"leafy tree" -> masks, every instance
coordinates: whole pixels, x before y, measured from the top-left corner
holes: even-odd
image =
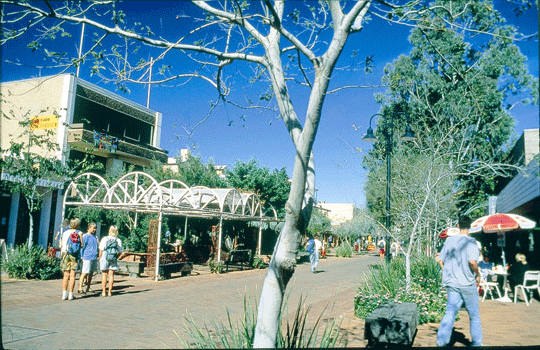
[[[215,166],[211,159],[206,165],[202,163],[200,156],[195,157],[191,156],[186,161],[177,163],[178,167],[178,178],[189,186],[205,186],[211,188],[226,188],[228,185],[225,179],[218,175]]]
[[[260,167],[259,161],[252,158],[249,162],[245,162],[237,160],[233,168],[226,171],[227,180],[232,187],[256,193],[264,203],[272,205],[278,214],[278,217],[283,218],[285,214],[285,207],[290,189],[289,179],[285,167],[280,170],[275,169],[272,171],[267,167]]]
[[[407,251],[407,275],[410,282],[409,257],[417,237],[422,241],[432,241],[433,233],[442,229],[457,212],[466,212],[472,216],[481,214],[488,195],[493,194],[495,176],[508,176],[514,167],[504,162],[513,128],[513,119],[509,112],[508,97],[517,94],[529,94],[534,102],[538,100],[537,81],[528,74],[523,56],[509,38],[515,36],[516,28],[506,25],[496,10],[473,6],[471,11],[479,28],[493,28],[493,36],[479,47],[466,33],[417,27],[411,31],[410,42],[414,45],[408,57],[403,55],[386,67],[383,80],[389,87],[385,95],[376,96],[383,105],[378,131],[381,140],[386,140],[387,125],[394,123],[394,146],[397,150],[392,158],[392,202],[391,215],[395,228],[392,234],[402,236],[409,244]],[[376,216],[384,216],[385,191],[381,179],[385,179],[386,164],[377,160],[387,152],[384,141],[379,141],[364,160],[371,172],[365,185],[368,205]],[[403,134],[406,123],[411,123],[418,137],[413,145],[397,144],[395,139]],[[424,21],[441,24],[452,19],[449,12],[429,12]],[[457,15],[458,24],[465,19]],[[418,237],[422,230],[427,236]],[[433,231],[423,229],[429,226]]]
[[[308,234],[314,235],[327,232],[332,229],[331,222],[328,218],[327,213],[322,210],[318,208],[314,208],[307,230]]]
[[[334,230],[334,234],[350,243],[354,242],[358,237],[365,237],[371,235],[375,235],[381,232],[380,226],[368,213],[367,209],[362,209],[354,208],[353,219],[342,224]]]
[[[184,33],[171,33],[170,39],[156,35],[146,24],[131,22],[117,1],[65,4],[48,2],[40,3],[0,0],[4,4],[2,22],[6,36],[0,39],[0,43],[24,37],[27,32],[37,33],[37,37],[28,44],[29,50],[42,51],[61,68],[79,65],[90,57],[94,59],[93,74],[101,74],[108,63],[120,89],[127,91],[127,82],[146,84],[145,76],[151,65],[144,54],[138,54],[139,43],[160,49],[158,61],[183,55],[196,66],[185,65],[185,60],[164,64],[160,70],[161,78],[157,83],[178,79],[202,79],[216,89],[216,97],[210,106],[210,112],[220,103],[239,105],[233,101],[230,88],[227,78],[233,63],[239,63],[238,67],[245,68],[246,64],[252,64],[254,76],[251,80],[255,87],[264,89],[257,104],[250,100],[245,108],[272,108],[266,102],[275,99],[282,120],[295,148],[291,188],[286,206],[285,222],[272,257],[261,295],[254,341],[254,347],[275,347],[281,308],[287,285],[295,270],[295,260],[301,237],[309,222],[314,194],[315,168],[312,150],[326,97],[339,89],[359,85],[331,86],[332,76],[342,52],[350,36],[360,31],[368,15],[381,17],[393,22],[415,25],[418,21],[424,29],[435,28],[440,32],[458,30],[490,31],[491,26],[484,18],[492,13],[493,9],[487,1],[443,1],[432,6],[423,1],[413,1],[401,6],[381,1],[378,6],[372,6],[372,0],[350,2],[328,1],[316,3],[272,1],[255,2],[237,1],[214,3],[199,1],[192,2],[202,13],[202,18],[195,18],[195,11],[172,26],[188,28]],[[82,24],[95,29],[96,36],[92,48],[75,58],[63,53],[51,52],[42,47],[44,40],[63,36],[69,23]],[[295,106],[291,88],[296,83],[308,93],[300,94]],[[36,22],[46,27],[36,32]],[[306,111],[303,118],[299,118],[298,110]],[[355,63],[352,72],[360,67]],[[177,55],[167,55],[173,50]]]

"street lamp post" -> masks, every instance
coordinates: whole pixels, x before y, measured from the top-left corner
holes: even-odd
[[[385,226],[387,231],[386,238],[385,257],[387,264],[390,260],[389,247],[390,247],[389,236],[391,222],[390,221],[391,195],[390,184],[391,186],[391,157],[392,149],[393,127],[393,119],[391,116],[389,122],[385,127],[386,145],[387,178],[386,185],[386,221]],[[363,138],[364,141],[373,142],[377,141],[377,137],[373,134],[373,130],[371,127],[371,122],[375,116],[384,116],[377,113],[370,118],[369,122],[369,126],[366,134]],[[401,141],[412,141],[416,138],[409,125],[407,124],[405,134],[401,137]],[[404,114],[401,111],[397,113]]]

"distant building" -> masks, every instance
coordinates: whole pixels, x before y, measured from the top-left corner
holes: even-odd
[[[318,207],[322,208],[325,213],[331,222],[333,228],[339,226],[345,222],[353,219],[354,208],[354,204],[350,203],[327,203],[320,200],[317,204]]]
[[[170,157],[167,159],[167,163],[162,168],[168,169],[174,172],[178,173],[179,171],[178,162],[183,163],[187,161],[191,157],[191,153],[189,149],[180,149],[180,158]],[[226,179],[226,175],[225,173],[227,166],[225,165],[214,165],[215,171],[218,176],[223,179]]]
[[[0,148],[9,149],[10,141],[21,135],[23,131],[19,124],[22,119],[30,117],[33,122],[33,129],[37,133],[47,130],[53,130],[52,141],[59,145],[60,150],[54,154],[46,153],[41,148],[33,151],[43,157],[54,157],[63,161],[70,160],[83,160],[86,154],[93,154],[96,160],[104,165],[107,173],[119,172],[127,165],[133,165],[137,168],[150,165],[152,161],[167,162],[167,152],[160,147],[160,140],[162,117],[161,113],[149,109],[102,88],[69,74],[0,83],[3,112],[14,111],[15,119],[3,117],[0,120]],[[17,245],[25,242],[28,236],[28,213],[25,205],[19,205],[19,193],[1,193],[0,198],[0,239],[5,239],[8,245]],[[63,185],[44,195],[42,209],[35,215],[34,236],[37,244],[46,247],[51,243],[61,220]],[[9,181],[9,174],[2,173],[2,181]]]

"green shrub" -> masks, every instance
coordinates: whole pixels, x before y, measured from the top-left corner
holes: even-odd
[[[352,248],[350,244],[348,242],[344,241],[341,245],[336,248],[336,256],[339,257],[351,257],[352,255]]]
[[[211,260],[209,260],[208,263],[209,269],[210,267],[210,272],[213,273],[219,274],[223,273],[225,269],[225,265],[223,262],[219,262]]]
[[[59,263],[55,258],[47,256],[45,250],[39,246],[33,246],[29,249],[26,243],[17,247],[13,250],[7,252],[7,259],[2,259],[2,270],[8,274],[11,278],[26,279],[38,279],[43,280],[59,278],[62,274]]]
[[[407,302],[416,303],[418,307],[420,324],[431,322],[440,322],[445,312],[447,299],[446,292],[441,286],[440,267],[433,259],[425,257],[411,259],[411,286],[409,292],[406,292],[405,271],[405,262],[401,259],[394,259],[387,265],[377,265],[377,268],[371,267],[362,281],[354,300],[355,313],[357,317],[364,319],[383,302],[392,301],[400,303]]]
[[[264,261],[261,256],[256,256],[253,261],[253,268],[259,269],[263,269],[267,267],[268,266]]]

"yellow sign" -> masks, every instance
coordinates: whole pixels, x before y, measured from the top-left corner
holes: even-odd
[[[46,129],[56,129],[58,126],[58,117],[54,115],[45,115],[47,116],[43,116],[35,117],[31,119],[32,123],[29,128],[33,130]]]

